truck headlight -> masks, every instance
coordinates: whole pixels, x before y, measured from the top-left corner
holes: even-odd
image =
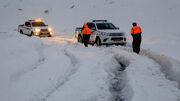
[[[40,29],[39,28],[35,28],[35,32],[40,32]]]
[[[108,33],[104,32],[102,32],[101,35],[104,36],[108,36]]]
[[[48,31],[51,32],[52,32],[52,28],[48,28]]]

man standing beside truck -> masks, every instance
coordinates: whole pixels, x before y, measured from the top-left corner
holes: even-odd
[[[89,29],[86,23],[85,23],[83,27],[81,32],[83,35],[83,40],[85,47],[88,47],[88,44],[91,32],[91,29]]]
[[[136,22],[134,22],[132,23],[133,27],[131,30],[131,34],[133,38],[132,47],[134,52],[138,54],[140,51],[141,37],[142,30],[141,29],[139,26],[137,26]]]

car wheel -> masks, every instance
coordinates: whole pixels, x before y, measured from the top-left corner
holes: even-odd
[[[79,34],[78,38],[78,42],[82,43],[83,41],[82,42],[82,38]]]
[[[101,46],[101,41],[99,37],[97,37],[96,40],[95,44],[97,45],[95,46]]]

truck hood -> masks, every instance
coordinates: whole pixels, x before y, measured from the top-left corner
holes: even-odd
[[[120,30],[98,30],[99,32],[112,33],[125,33],[120,31]]]
[[[48,26],[44,26],[42,27],[31,27],[34,28],[45,29],[46,29],[50,28]]]

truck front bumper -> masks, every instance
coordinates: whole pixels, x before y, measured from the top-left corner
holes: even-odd
[[[122,44],[122,45],[126,44],[126,37],[121,36],[111,37],[107,36],[109,37],[102,37],[101,42],[103,44]]]
[[[34,32],[34,35],[37,36],[44,37],[48,37],[52,36],[52,32],[46,31],[48,32],[44,32],[40,31],[41,32]]]

